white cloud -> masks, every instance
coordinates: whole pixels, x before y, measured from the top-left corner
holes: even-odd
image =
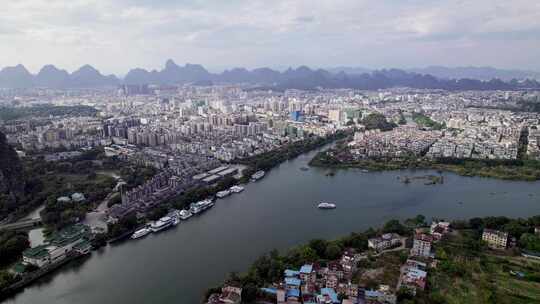
[[[72,70],[87,62],[106,72],[126,73],[130,67],[159,68],[168,57],[180,62],[195,62],[210,66],[281,66],[307,64],[313,66],[351,65],[370,67],[444,65],[487,65],[540,69],[537,52],[540,47],[540,2],[536,0],[472,0],[468,1],[394,0],[369,1],[365,0],[326,0],[180,1],[159,1],[159,5],[149,0],[20,0],[3,3],[0,14],[0,67],[21,62],[35,71],[48,62]],[[488,45],[492,51],[503,50],[498,58],[483,56]]]

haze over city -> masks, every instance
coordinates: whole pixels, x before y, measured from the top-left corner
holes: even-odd
[[[85,64],[91,64],[106,74],[124,75],[132,68],[160,69],[168,57],[182,64],[186,62],[199,63],[214,71],[237,66],[251,68],[266,66],[276,68],[304,65],[315,67],[348,66],[374,68],[398,68],[423,67],[431,65],[456,66],[491,66],[510,69],[539,70],[538,53],[540,46],[540,2],[532,0],[498,1],[485,0],[473,1],[313,1],[169,1],[131,0],[109,1],[75,0],[27,0],[3,2],[0,17],[0,67],[11,66],[22,63],[34,74],[45,64],[52,64],[73,71]]]
[[[540,0],[251,0],[4,0],[0,7],[0,304],[180,303],[185,304],[521,304],[540,303]]]

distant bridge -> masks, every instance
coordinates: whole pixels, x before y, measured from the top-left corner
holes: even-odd
[[[42,222],[41,218],[36,218],[32,219],[28,219],[22,220],[12,223],[1,225],[0,226],[0,230],[21,230],[28,229],[41,226]]]

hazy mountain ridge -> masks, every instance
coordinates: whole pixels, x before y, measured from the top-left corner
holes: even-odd
[[[274,87],[278,89],[313,89],[318,87],[329,88],[382,89],[398,86],[417,88],[459,90],[492,90],[501,89],[508,90],[522,88],[539,88],[540,84],[536,81],[502,81],[498,79],[493,79],[486,81],[465,78],[456,80],[450,79],[440,79],[431,75],[411,72],[397,69],[386,69],[360,73],[365,69],[358,68],[350,69],[348,73],[344,71],[333,70],[334,72],[322,69],[313,70],[305,66],[301,66],[295,69],[289,68],[283,72],[276,71],[268,68],[262,68],[250,70],[243,68],[234,68],[218,74],[211,73],[199,65],[187,64],[183,66],[178,66],[172,60],[168,60],[163,70],[150,72],[143,69],[133,69],[126,76],[125,83],[132,84],[154,83],[158,84],[191,83],[205,82],[210,83],[248,83]]]
[[[499,69],[491,67],[456,67],[452,68],[441,66],[431,66],[424,68],[405,69],[408,71],[423,74],[428,74],[440,78],[450,79],[469,78],[483,80],[489,80],[494,78],[498,78],[502,80],[509,81],[513,79],[533,79],[540,80],[540,72],[523,70],[503,69]]]
[[[36,75],[32,75],[23,65],[20,64],[14,67],[6,67],[0,70],[0,88],[25,88],[36,87],[59,88],[101,87],[102,86],[113,86],[122,83],[116,76],[112,75],[107,76],[103,75],[96,69],[89,65],[85,65],[72,73],[68,73],[66,70],[60,69],[52,65],[45,65]]]
[[[368,70],[360,68],[336,68],[328,70],[320,69],[315,70],[305,66],[290,68],[282,72],[266,68],[261,68],[250,70],[243,68],[235,68],[219,73],[211,73],[201,65],[188,63],[183,66],[177,65],[174,61],[169,59],[162,70],[154,70],[150,71],[140,68],[131,69],[122,81],[113,75],[105,76],[90,65],[86,65],[71,74],[64,70],[59,69],[51,65],[44,66],[37,75],[32,75],[24,66],[20,65],[5,68],[0,71],[0,87],[15,88],[40,87],[61,88],[95,87],[112,86],[123,84],[159,84],[163,85],[191,83],[209,84],[214,83],[247,83],[260,86],[279,89],[349,88],[358,89],[383,89],[397,86],[424,89],[470,90],[508,90],[526,88],[540,88],[540,84],[535,80],[525,80],[507,79],[511,72],[506,73],[505,81],[496,78],[476,79],[472,77],[442,77],[446,75],[475,75],[479,77],[483,75],[488,75],[490,71],[501,74],[503,70],[488,68],[465,68],[461,69],[438,67],[431,67],[435,75],[421,72],[429,69],[420,69],[416,72],[397,69],[387,69],[362,72]],[[523,75],[534,75],[523,72]]]
[[[528,79],[533,79],[540,80],[540,72],[534,71],[514,69],[501,69],[490,67],[482,67],[472,66],[456,67],[434,66],[430,66],[422,68],[406,68],[401,70],[413,73],[432,75],[438,78],[445,79],[456,79],[467,78],[481,80],[490,80],[496,78],[506,81],[509,81],[513,79],[523,80]],[[343,66],[339,67],[326,68],[330,72],[336,74],[343,72],[350,75],[355,75],[373,72],[375,70],[361,67],[348,67]]]

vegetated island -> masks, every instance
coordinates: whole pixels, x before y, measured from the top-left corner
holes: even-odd
[[[318,153],[309,163],[310,166],[326,168],[358,168],[373,171],[399,170],[406,169],[431,169],[441,171],[449,171],[464,176],[473,176],[488,177],[509,180],[516,180],[533,181],[540,180],[540,161],[532,160],[506,160],[484,159],[463,159],[447,158],[429,159],[424,157],[412,156],[408,156],[397,158],[381,158],[355,159],[351,157],[347,148],[343,146],[337,146],[335,147]]]
[[[488,217],[448,222],[435,219],[429,226],[421,214],[402,223],[397,220],[390,220],[380,229],[371,229],[333,240],[315,239],[284,252],[272,251],[258,258],[245,273],[231,273],[221,286],[207,290],[205,297],[206,303],[230,303],[226,300],[236,299],[238,303],[309,303],[534,303],[540,302],[540,215],[526,219],[512,219],[504,217]]]

